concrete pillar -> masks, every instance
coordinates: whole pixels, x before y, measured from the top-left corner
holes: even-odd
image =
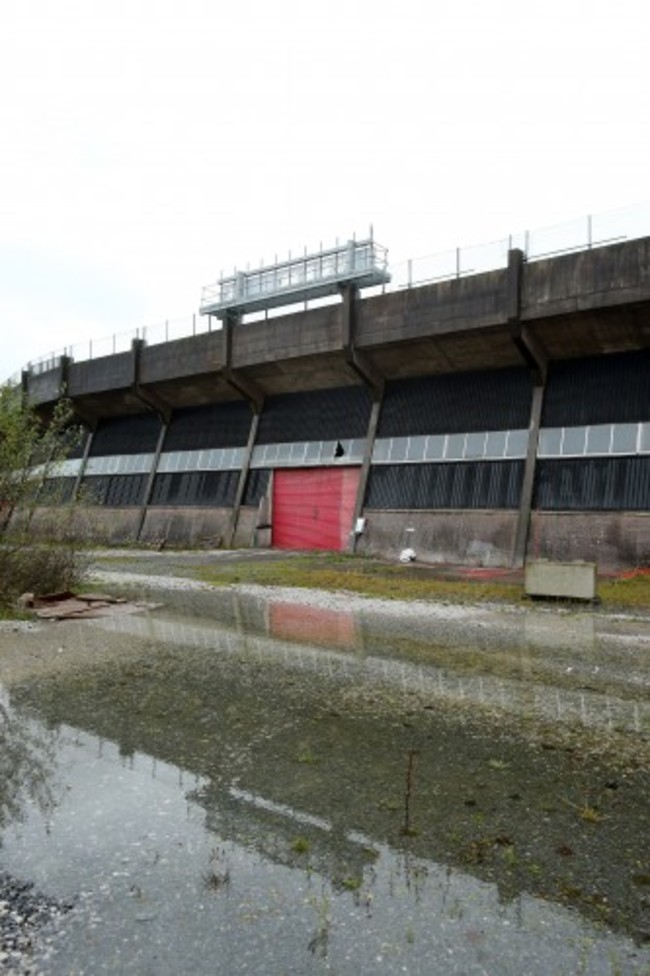
[[[367,443],[360,474],[355,505],[352,530],[348,548],[352,554],[356,549],[358,536],[354,530],[358,519],[362,517],[366,494],[372,458],[380,414],[383,396],[373,399],[366,438]]]
[[[524,565],[530,525],[540,425],[548,365],[548,355],[528,326],[522,324],[521,313],[525,271],[525,256],[520,249],[512,249],[508,254],[506,313],[508,328],[513,342],[532,377],[533,389],[529,427],[529,438],[519,505],[519,509],[511,557],[512,566],[519,567]]]
[[[237,487],[235,499],[233,505],[226,543],[228,547],[232,547],[236,533],[246,485],[249,474],[252,455],[255,444],[261,413],[251,405],[253,410],[250,429]]]
[[[537,383],[533,388],[529,429],[529,438],[520,498],[520,503],[511,560],[514,568],[524,566],[530,525],[540,426],[543,405],[545,386]]]
[[[168,428],[168,424],[165,420],[161,420],[161,426],[151,467],[147,479],[143,501],[139,518],[136,536],[136,541],[139,541],[141,536],[152,495],[154,483],[157,472],[166,434]]]
[[[354,530],[358,519],[362,516],[370,470],[371,461],[383,398],[385,382],[383,377],[365,355],[356,348],[356,303],[359,290],[353,285],[347,285],[342,288],[341,342],[343,358],[349,367],[370,391],[372,396],[372,403],[366,438],[366,449],[362,463],[348,548],[351,553],[356,550],[357,536]]]
[[[73,503],[78,501],[79,495],[92,445],[95,433],[95,428],[90,429],[86,440],[79,470],[76,477],[71,499]]]

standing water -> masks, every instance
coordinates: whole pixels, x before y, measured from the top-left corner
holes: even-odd
[[[0,636],[0,676],[5,682],[1,722],[0,871],[62,907],[54,919],[33,934],[33,972],[52,974],[319,974],[578,974],[650,973],[650,702],[650,624],[593,615],[411,605],[406,612],[377,601],[289,595],[190,590],[166,593],[158,610]],[[5,954],[0,970],[27,972],[26,962]],[[2,656],[11,647],[13,666]]]

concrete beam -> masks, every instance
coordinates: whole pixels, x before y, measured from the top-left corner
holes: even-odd
[[[223,321],[223,367],[222,374],[229,386],[250,403],[255,414],[261,413],[265,397],[264,391],[256,382],[246,375],[244,371],[233,367],[232,362],[233,357],[232,346],[232,330],[240,324],[239,317],[229,311]]]
[[[513,342],[525,365],[532,371],[536,383],[544,384],[548,366],[548,356],[528,326],[522,326],[521,316],[523,285],[525,262],[524,252],[519,249],[513,249],[508,252],[508,261],[506,285],[506,308],[507,326]]]
[[[357,310],[358,290],[354,285],[348,284],[341,288],[342,298],[341,339],[342,355],[346,364],[361,381],[371,390],[373,398],[382,399],[385,382],[384,378],[370,361],[366,355],[357,348],[355,339],[357,320],[356,314]]]
[[[152,410],[161,420],[163,426],[168,425],[171,418],[172,408],[156,393],[152,390],[143,388],[140,382],[142,351],[145,344],[143,339],[134,339],[132,343],[133,357],[133,375],[132,390],[134,395],[148,410]]]

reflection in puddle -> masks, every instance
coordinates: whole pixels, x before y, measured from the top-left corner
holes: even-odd
[[[511,632],[490,637],[488,613],[438,622],[433,643],[431,622],[329,611],[323,616],[255,600],[204,594],[168,611],[78,624],[62,633],[84,645],[84,666],[16,684],[3,702],[5,745],[20,759],[0,790],[3,868],[57,897],[77,900],[45,971],[53,974],[308,973],[590,974],[649,973],[648,774],[575,748],[574,726],[641,745],[648,739],[648,702],[631,690],[642,685],[647,667],[624,631],[605,638],[591,623],[568,624],[569,645],[553,646],[545,620],[511,619]],[[529,741],[506,728],[508,715],[534,720],[538,735]],[[559,722],[566,727],[566,748],[550,734]],[[113,647],[129,648],[121,659],[106,652]],[[575,651],[580,632],[585,654]]]
[[[33,807],[24,822],[5,829],[3,859],[8,870],[28,875],[42,888],[78,902],[48,967],[50,973],[283,973],[287,972],[390,973],[443,971],[450,973],[634,973],[650,954],[583,921],[571,911],[525,893],[504,902],[496,885],[349,831],[342,834],[325,819],[233,786],[221,787],[139,752],[126,760],[115,745],[66,726],[51,734],[57,763],[50,773],[60,799],[56,809],[45,812]]]

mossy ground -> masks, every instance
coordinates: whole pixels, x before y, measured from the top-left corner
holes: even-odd
[[[470,603],[494,602],[522,605],[529,601],[524,591],[522,572],[499,570],[474,570],[461,567],[405,565],[361,557],[326,553],[310,553],[302,555],[293,554],[267,561],[218,562],[195,569],[193,575],[214,585],[251,584],[313,588],[329,591],[346,591],[384,599],[417,600]],[[599,578],[598,585],[598,604],[605,610],[629,609],[643,611],[650,611],[650,574],[640,571]]]

